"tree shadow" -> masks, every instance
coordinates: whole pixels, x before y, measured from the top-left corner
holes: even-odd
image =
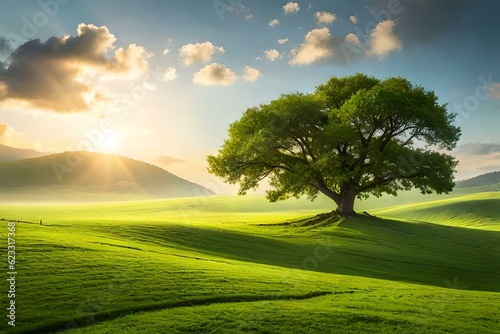
[[[500,232],[453,227],[421,222],[412,223],[371,217],[348,217],[338,226],[300,227],[301,231],[310,238],[310,242],[304,243],[305,237],[301,237],[300,242],[294,242],[293,233],[299,229],[290,225],[284,226],[259,226],[262,230],[262,235],[254,235],[225,230],[176,225],[167,226],[143,225],[127,229],[119,234],[126,233],[128,237],[189,250],[229,259],[283,267],[316,271],[320,272],[382,279],[472,290],[500,291]],[[295,229],[289,238],[283,237],[268,237],[264,235],[272,235],[273,230],[282,232],[286,229]],[[450,286],[449,281],[460,282]]]

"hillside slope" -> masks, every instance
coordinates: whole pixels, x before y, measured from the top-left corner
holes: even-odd
[[[500,171],[493,172],[484,174],[468,179],[456,182],[456,188],[473,188],[479,191],[500,191]]]
[[[0,163],[0,190],[2,194],[15,193],[27,193],[32,194],[43,193],[48,196],[60,196],[68,193],[84,193],[100,195],[140,195],[146,198],[181,197],[209,195],[213,195],[213,192],[199,185],[180,178],[159,167],[125,157],[103,154],[83,152],[67,152],[36,158]]]
[[[23,149],[15,148],[0,144],[0,162],[6,162],[24,159],[39,157],[48,155],[48,153],[39,152],[34,150],[27,149]]]
[[[1,205],[2,217],[35,222],[43,218],[43,225],[24,223],[16,224],[23,239],[15,248],[21,255],[19,275],[25,283],[15,302],[22,312],[12,333],[53,333],[60,329],[67,333],[376,333],[476,333],[499,334],[500,294],[500,236],[498,232],[428,223],[360,216],[347,218],[338,224],[326,226],[304,226],[295,224],[304,216],[311,217],[318,209],[307,209],[305,200],[295,200],[274,205],[256,197],[213,196],[205,198],[191,198],[115,203],[57,205],[31,204]],[[6,327],[6,322],[0,324],[0,332],[7,332]],[[0,307],[8,308],[5,297],[0,303]]]
[[[496,192],[486,192],[429,202],[417,203],[418,204],[396,206],[396,207],[374,211],[378,215],[440,224],[453,226],[470,227],[500,230],[500,193]]]

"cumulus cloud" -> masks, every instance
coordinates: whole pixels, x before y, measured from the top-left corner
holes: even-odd
[[[253,18],[253,14],[249,14],[245,16],[245,20],[249,20]]]
[[[319,25],[323,24],[327,24],[328,25],[333,23],[337,18],[336,14],[330,12],[322,11],[321,12],[317,12],[315,13],[316,23]]]
[[[258,78],[262,76],[259,70],[255,68],[248,66],[247,65],[244,69],[243,78],[245,81],[251,82],[255,82]]]
[[[280,57],[280,53],[275,49],[270,49],[268,50],[264,50],[264,53],[267,59],[271,60],[269,61],[274,61]]]
[[[176,79],[177,77],[176,69],[172,67],[168,67],[166,71],[162,78],[163,81],[171,81]]]
[[[357,24],[358,20],[357,21],[357,16],[355,15],[353,15],[349,17],[350,21],[354,24]]]
[[[298,3],[294,2],[288,2],[283,6],[284,14],[296,14],[300,9],[300,7]]]
[[[237,77],[236,73],[225,66],[221,64],[217,63],[213,63],[204,67],[199,71],[195,73],[193,79],[193,83],[197,85],[208,86],[227,86],[231,85],[236,81]]]
[[[375,28],[371,32],[368,39],[369,47],[367,51],[367,55],[375,55],[382,59],[386,57],[387,55],[393,51],[402,49],[402,43],[399,37],[394,34],[394,28],[396,24],[394,20],[386,20],[377,24]]]
[[[27,139],[24,134],[16,130],[8,125],[4,123],[0,123],[0,144],[16,148],[26,149],[30,149],[38,151],[45,151],[43,147],[40,143],[36,142],[32,142]]]
[[[95,103],[103,100],[102,94],[98,92],[89,77],[96,79],[116,79],[123,78],[132,79],[146,73],[148,68],[147,60],[150,56],[143,47],[131,44],[124,48],[115,48],[114,44],[117,38],[104,26],[100,27],[90,24],[78,24],[76,36],[65,36],[61,38],[52,37],[44,42],[38,39],[29,41],[19,47],[11,53],[8,66],[0,70],[0,104],[29,107],[60,112],[77,112],[90,110]]]
[[[166,54],[170,53],[171,50],[167,48],[163,50],[162,53],[164,55],[168,55]]]
[[[360,46],[361,44],[360,40],[359,39],[355,34],[351,33],[349,33],[345,38],[345,42],[349,43],[353,45]]]
[[[181,58],[185,65],[189,66],[195,63],[200,63],[205,64],[211,61],[214,55],[217,53],[221,54],[225,52],[223,47],[213,45],[211,42],[207,41],[208,42],[193,44],[189,43],[182,46],[179,50],[179,54]]]
[[[293,58],[288,62],[293,65],[308,65],[324,59],[332,58],[334,54],[333,43],[333,39],[328,28],[325,27],[320,29],[314,29],[308,32],[305,38],[305,42],[297,49],[292,50]]]
[[[393,29],[395,25],[394,21],[387,20],[379,23],[369,32],[368,36],[361,36],[351,33],[343,36],[332,35],[328,27],[319,28],[313,29],[306,34],[304,42],[298,47],[291,50],[289,64],[294,65],[308,65],[322,61],[327,61],[339,64],[344,64],[353,62],[365,57],[374,55],[378,56],[379,60],[383,60],[389,53],[402,48],[401,40],[394,34]],[[361,41],[361,37],[366,38]]]
[[[281,38],[283,39],[278,39],[277,42],[278,44],[282,45],[288,42],[288,38]]]
[[[274,19],[268,22],[268,24],[269,27],[274,27],[278,25],[280,25],[280,21],[278,19]]]

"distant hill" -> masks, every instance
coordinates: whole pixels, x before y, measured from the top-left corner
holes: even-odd
[[[15,148],[0,144],[0,162],[6,162],[24,159],[39,157],[48,155],[49,153],[38,152],[38,151],[27,149],[23,149]]]
[[[379,210],[374,212],[378,215],[388,216],[397,218],[436,223],[447,225],[465,227],[471,227],[500,230],[500,194],[496,192],[484,192],[440,200],[403,205],[396,206]]]
[[[495,172],[487,173],[468,179],[456,182],[456,188],[480,188],[485,191],[500,191],[500,170]]]
[[[52,199],[56,197],[60,197],[76,199],[80,198],[88,200],[94,197],[101,200],[104,195],[112,199],[121,199],[125,196],[129,196],[135,199],[140,198],[165,198],[213,195],[212,191],[199,185],[180,178],[159,167],[143,162],[120,156],[83,152],[67,152],[35,158],[0,163],[0,196],[9,195],[17,195],[17,199],[41,198]]]

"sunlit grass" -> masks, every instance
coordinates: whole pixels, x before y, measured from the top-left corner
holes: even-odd
[[[271,204],[259,197],[240,198],[227,196],[118,203],[50,205],[10,205],[0,207],[2,218],[27,220],[38,223],[41,218],[44,224],[17,224],[18,277],[16,303],[18,316],[15,331],[38,333],[64,329],[77,333],[72,327],[84,325],[83,332],[87,333],[187,333],[238,333],[242,332],[273,333],[309,332],[424,333],[494,333],[499,331],[500,298],[500,235],[489,227],[466,228],[429,223],[363,217],[347,219],[334,226],[297,226],[280,224],[331,210],[329,201],[308,202],[302,200]],[[477,200],[492,200],[490,212],[494,213],[500,200],[495,194]],[[450,199],[453,204],[468,203],[477,197]],[[298,301],[309,293],[332,293]],[[437,212],[439,205],[425,204]],[[465,220],[454,225],[470,226]]]

